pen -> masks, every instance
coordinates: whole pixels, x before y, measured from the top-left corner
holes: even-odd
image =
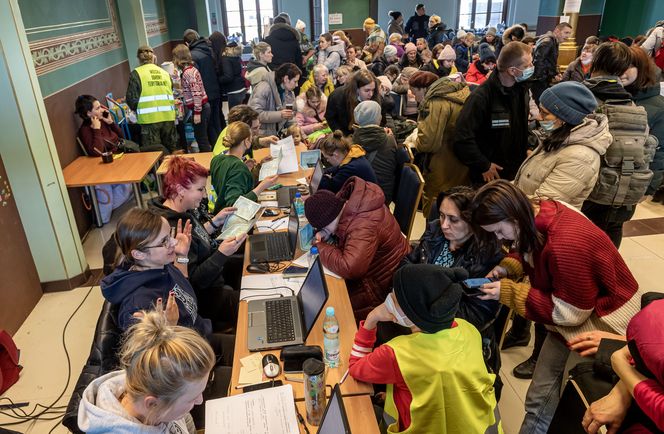
[[[339,383],[339,384],[343,384],[343,383],[346,379],[347,378],[349,373],[349,369],[347,369],[345,373],[343,375]]]
[[[251,384],[239,385],[235,386],[235,389],[238,390],[242,389],[246,387],[254,386],[258,385],[272,382],[272,380],[267,380],[269,381],[264,381],[256,383]]]
[[[286,375],[285,377],[287,381],[303,383],[305,381],[301,378],[299,378]]]
[[[279,216],[277,217],[276,217],[270,220],[271,222],[275,222],[279,220],[285,216]]]

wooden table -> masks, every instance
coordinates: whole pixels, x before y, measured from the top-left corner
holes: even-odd
[[[196,162],[200,164],[204,167],[209,170],[212,158],[214,156],[212,152],[202,152],[198,153],[195,153],[178,155],[181,157],[192,159]],[[163,176],[167,172],[170,160],[173,156],[166,156],[157,170],[157,176]]]
[[[379,434],[379,430],[371,400],[368,396],[348,396],[343,398],[344,406],[350,427],[353,433],[366,434]],[[296,403],[298,411],[306,420],[306,410],[304,401],[300,401]],[[310,434],[315,434],[319,427],[306,424]],[[300,433],[305,434],[305,431],[300,423]]]
[[[94,186],[106,184],[132,184],[135,199],[139,208],[144,206],[140,189],[140,183],[150,170],[156,170],[156,165],[162,154],[161,152],[142,152],[138,153],[127,153],[116,159],[112,163],[106,164],[102,162],[100,157],[79,157],[64,168],[63,173],[67,188],[84,187],[91,200],[95,218],[95,223],[98,227],[102,227],[101,216]]]

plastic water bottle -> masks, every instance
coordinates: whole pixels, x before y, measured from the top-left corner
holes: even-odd
[[[300,221],[301,221],[305,214],[304,211],[304,202],[299,191],[295,193],[294,204],[295,211]]]
[[[329,306],[326,310],[326,316],[323,324],[324,338],[324,349],[325,363],[331,368],[339,367],[339,325],[335,313],[334,307]]]
[[[312,246],[307,257],[309,267],[310,269],[313,265],[318,255],[318,249],[316,246]]]

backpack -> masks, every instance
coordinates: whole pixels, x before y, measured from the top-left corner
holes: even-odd
[[[636,205],[644,195],[653,175],[648,165],[653,159],[658,140],[650,135],[645,108],[634,105],[632,101],[628,100],[609,100],[601,102],[596,112],[607,115],[609,130],[613,138],[613,142],[602,157],[598,180],[587,200],[604,205],[610,205],[615,207]]]
[[[19,380],[19,373],[22,369],[22,366],[18,364],[19,358],[19,352],[11,336],[4,330],[0,330],[0,394],[2,394],[11,386]]]

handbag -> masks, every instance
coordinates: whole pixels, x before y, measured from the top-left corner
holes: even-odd
[[[19,360],[20,352],[17,348],[11,336],[4,330],[0,330],[0,394],[3,394],[6,390],[18,381],[20,371],[22,370],[22,366],[18,364]]]

